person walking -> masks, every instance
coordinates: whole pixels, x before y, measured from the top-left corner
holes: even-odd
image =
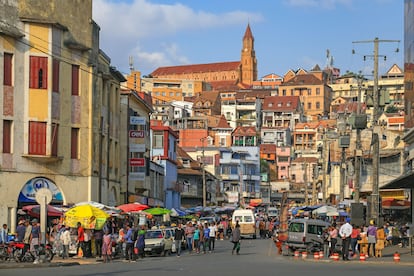
[[[24,238],[26,230],[26,226],[24,224],[24,220],[20,220],[18,223],[18,225],[16,229],[16,233],[17,235],[16,240],[19,242],[23,242],[24,240]]]
[[[124,238],[126,242],[126,256],[125,260],[128,261],[132,262],[135,261],[134,252],[134,245],[135,241],[133,236],[134,234],[133,232],[135,231],[132,224],[127,224],[126,228],[127,230],[127,232]]]
[[[138,232],[138,236],[137,240],[135,244],[135,248],[137,249],[137,258],[139,258],[143,259],[145,256],[145,236],[146,232],[145,227],[143,224],[140,228],[140,229]]]
[[[351,238],[351,236],[353,228],[351,224],[350,223],[351,219],[350,218],[346,218],[346,223],[341,226],[339,230],[339,234],[342,239],[342,258],[344,261],[348,261],[349,259],[349,250]]]
[[[79,221],[77,224],[77,255],[79,255],[79,249],[80,251],[81,249],[83,258],[85,258],[85,246],[84,242],[85,238],[84,233],[84,229]]]
[[[212,222],[209,227],[210,231],[209,230],[209,235],[210,253],[215,250],[215,243],[217,232],[217,227],[215,223],[216,222]]]
[[[239,255],[240,249],[240,242],[241,238],[240,227],[239,222],[237,221],[234,228],[232,232],[231,242],[233,243],[232,254],[233,256],[234,252],[235,250],[236,252],[236,254]]]
[[[69,258],[69,246],[71,241],[70,230],[69,232],[69,227],[61,226],[64,228],[60,236],[60,239],[62,243],[63,252],[62,253],[62,259],[63,259]]]
[[[195,228],[193,236],[194,248],[195,251],[198,255],[200,252],[200,230],[197,224],[195,227]]]
[[[174,238],[176,250],[177,257],[180,257],[181,253],[181,244],[184,239],[185,235],[184,229],[182,229],[182,226],[180,222],[175,230],[174,234]]]
[[[30,239],[30,251],[35,252],[36,256],[37,254],[36,252],[40,244],[40,235],[41,233],[39,224],[38,226],[38,221],[37,219],[33,219],[32,222],[31,234]]]
[[[371,257],[376,257],[375,254],[375,246],[376,242],[377,228],[375,225],[374,220],[371,220],[367,230],[368,242],[368,255]],[[370,253],[372,252],[372,254]],[[372,248],[372,251],[371,250]]]
[[[355,258],[357,257],[359,251],[358,248],[358,240],[361,240],[361,234],[360,236],[361,230],[361,229],[353,224],[352,226],[353,228],[351,235],[351,245],[352,257]]]
[[[337,241],[338,235],[338,231],[336,227],[336,223],[333,223],[329,232],[330,238],[330,256],[332,256],[334,252],[335,254],[335,249]]]
[[[375,257],[379,257],[378,258],[382,257],[382,250],[384,249],[385,245],[385,237],[386,237],[384,229],[386,227],[385,224],[382,228],[378,228],[377,231],[376,236],[377,238],[375,248]]]
[[[207,247],[209,248],[209,252],[211,252],[210,235],[210,228],[208,227],[208,223],[205,223],[203,231],[203,251],[204,255],[206,253],[206,249]]]
[[[193,245],[194,233],[195,229],[191,221],[189,221],[185,229],[185,234],[187,246],[188,249],[190,254],[192,253],[193,249]]]
[[[102,243],[102,250],[103,261],[104,263],[108,263],[111,259],[112,253],[112,238],[111,231],[108,227],[108,229],[105,229],[105,230]]]

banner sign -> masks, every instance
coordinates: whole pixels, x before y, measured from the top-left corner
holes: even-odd
[[[144,167],[145,165],[145,158],[130,158],[129,161],[131,167]]]
[[[145,117],[131,116],[130,119],[130,125],[146,125],[146,119]]]
[[[145,136],[145,134],[143,130],[130,130],[129,133],[129,137],[132,138],[144,138]]]

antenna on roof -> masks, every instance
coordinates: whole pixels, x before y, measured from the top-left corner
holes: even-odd
[[[130,71],[134,71],[133,58],[133,56],[129,56],[129,67]]]

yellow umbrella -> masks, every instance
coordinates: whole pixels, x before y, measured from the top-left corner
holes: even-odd
[[[99,230],[103,228],[105,222],[110,215],[104,211],[96,207],[89,205],[79,205],[81,206],[76,206],[68,210],[64,215],[64,222],[66,226],[73,227],[77,227],[77,223],[80,222],[82,226],[86,229],[95,229]]]

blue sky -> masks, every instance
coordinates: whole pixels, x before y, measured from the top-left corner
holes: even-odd
[[[381,57],[379,64],[380,73],[384,73],[395,63],[403,69],[403,57],[404,1],[398,0],[219,0],[93,0],[93,18],[101,28],[100,37],[100,47],[111,59],[111,64],[124,74],[129,73],[129,56],[133,57],[135,69],[145,75],[162,66],[209,63],[240,60],[243,36],[248,22],[254,35],[259,77],[272,73],[283,76],[288,70],[301,68],[308,70],[317,64],[323,69],[327,63],[326,53],[328,48],[333,58],[335,67],[340,68],[342,75],[347,71],[362,71],[366,76],[372,75],[374,43],[352,43],[356,41],[371,41],[377,37],[383,40],[400,40],[400,43],[379,43],[379,54],[387,57],[385,62]]]

